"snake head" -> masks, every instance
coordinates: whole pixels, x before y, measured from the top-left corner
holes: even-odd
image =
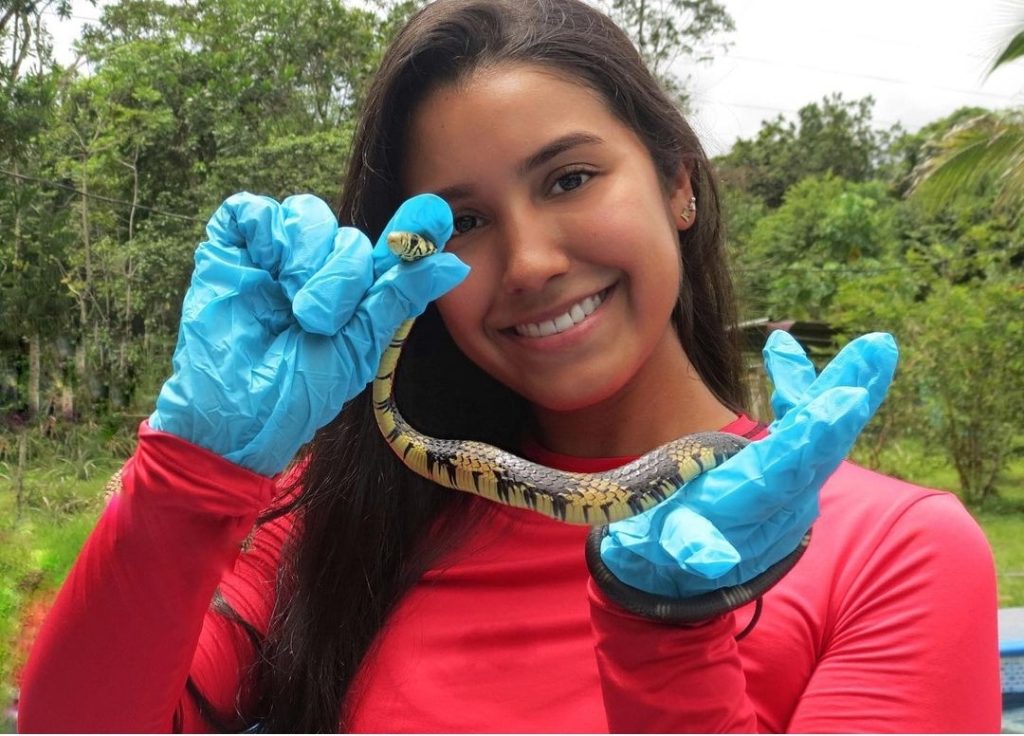
[[[408,262],[415,261],[432,254],[437,251],[435,244],[417,233],[406,231],[395,231],[387,235],[387,244],[392,253],[400,259]]]

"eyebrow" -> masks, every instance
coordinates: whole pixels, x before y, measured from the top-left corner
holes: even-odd
[[[562,153],[578,146],[603,143],[603,139],[593,134],[585,132],[574,132],[559,137],[548,143],[524,160],[517,168],[517,174],[522,177]],[[433,192],[438,196],[449,202],[472,195],[475,190],[471,184],[456,184]]]

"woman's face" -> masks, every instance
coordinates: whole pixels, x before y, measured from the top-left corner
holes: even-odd
[[[434,192],[451,204],[456,230],[447,247],[471,267],[469,278],[437,302],[442,318],[459,348],[483,369],[534,404],[553,411],[581,409],[613,397],[640,374],[651,376],[651,356],[682,354],[670,318],[680,284],[678,230],[690,226],[679,216],[689,203],[691,187],[685,170],[666,195],[648,152],[636,134],[608,111],[600,97],[588,88],[537,66],[506,65],[474,73],[466,83],[440,89],[424,99],[412,122],[403,182],[409,193]]]

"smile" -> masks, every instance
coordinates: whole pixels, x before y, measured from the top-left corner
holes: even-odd
[[[537,323],[524,323],[515,325],[513,329],[519,335],[523,337],[545,337],[563,332],[586,320],[600,305],[612,289],[609,287],[572,305],[566,312],[552,319]]]

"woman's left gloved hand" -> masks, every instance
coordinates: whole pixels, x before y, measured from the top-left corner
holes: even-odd
[[[892,336],[879,332],[854,339],[817,377],[812,363],[788,332],[772,333],[764,350],[766,370],[775,387],[771,403],[777,419],[769,426],[769,437],[752,443],[720,466],[690,482],[664,502],[642,514],[611,524],[601,543],[600,556],[606,567],[622,582],[647,593],[673,598],[685,598],[748,582],[796,550],[817,515],[820,488],[852,448],[857,437],[881,403],[892,380],[898,353]]]

